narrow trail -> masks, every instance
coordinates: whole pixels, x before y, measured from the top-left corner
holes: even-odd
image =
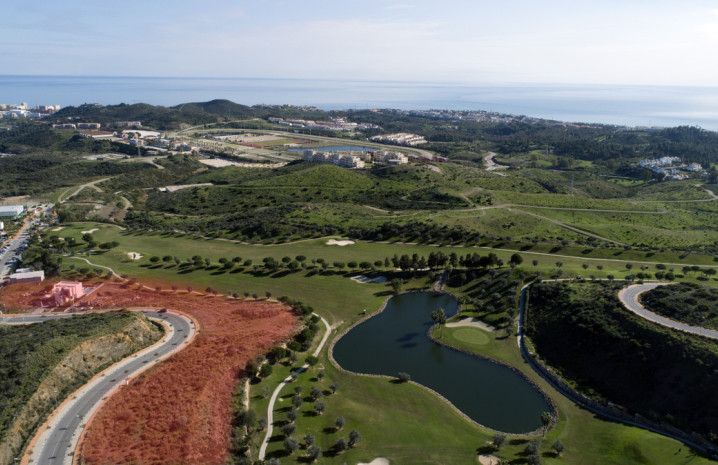
[[[101,188],[96,185],[112,178],[110,177],[105,178],[83,184],[77,187],[77,189],[71,194],[63,199],[62,197],[68,192],[66,190],[58,199],[59,203],[65,202],[76,195],[84,189],[90,187],[100,193],[105,192]]]
[[[580,229],[563,222],[530,212],[523,212],[524,214],[544,220],[580,234],[607,242],[622,246],[627,244],[614,240],[586,231]],[[512,211],[508,209],[506,210]]]
[[[265,459],[266,450],[272,436],[274,419],[273,416],[274,406],[280,392],[284,386],[292,381],[292,376],[290,375],[280,382],[279,384],[272,394],[267,409],[267,430],[258,454],[258,458],[260,461]],[[331,328],[325,318],[320,316],[321,320],[326,327],[326,331],[313,355],[314,357],[318,357],[320,353],[327,341],[331,332]],[[294,372],[296,374],[306,371],[309,365],[305,363],[305,364]]]
[[[679,200],[662,200],[641,201],[639,200],[629,201],[629,203],[634,204],[642,204],[665,203],[696,203],[716,201],[718,200],[718,196],[711,190],[707,188],[704,188],[704,191],[709,195],[708,199]]]

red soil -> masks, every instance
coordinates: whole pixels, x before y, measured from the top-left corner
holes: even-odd
[[[95,297],[102,297],[103,306],[122,307],[139,307],[143,305],[176,309],[190,314],[200,322],[201,330],[193,343],[179,353],[137,378],[109,399],[93,420],[87,434],[82,452],[85,462],[92,465],[119,464],[163,465],[174,464],[209,465],[226,463],[229,448],[232,394],[248,360],[264,352],[278,342],[286,339],[298,322],[289,308],[277,302],[233,300],[194,293],[166,291],[159,292],[142,289],[137,285],[104,284]],[[23,300],[17,296],[28,294],[27,284],[15,291],[3,292],[2,299],[17,304]]]

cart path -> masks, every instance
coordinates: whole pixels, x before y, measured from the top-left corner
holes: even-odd
[[[280,382],[279,384],[272,394],[267,409],[267,431],[259,451],[258,458],[260,460],[264,460],[266,454],[266,450],[272,436],[274,419],[273,418],[273,414],[274,406],[280,392],[284,386],[292,381],[292,376],[290,375]],[[326,331],[313,355],[314,357],[318,357],[328,339],[331,332],[331,328],[326,319],[320,316],[321,320],[326,327]],[[306,370],[310,366],[306,363],[300,368],[293,373],[298,374]]]

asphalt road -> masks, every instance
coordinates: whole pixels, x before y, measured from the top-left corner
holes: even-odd
[[[638,296],[642,293],[660,286],[669,284],[667,283],[651,283],[647,284],[638,284],[630,286],[624,289],[618,294],[621,301],[626,308],[639,316],[652,322],[678,330],[703,336],[714,339],[718,339],[718,331],[689,325],[669,319],[648,310],[639,303]]]
[[[97,378],[86,385],[54,415],[50,423],[50,428],[42,432],[32,455],[33,463],[43,465],[57,465],[72,462],[72,453],[82,431],[84,423],[111,392],[121,386],[124,380],[141,372],[158,360],[170,355],[181,348],[185,341],[190,338],[195,330],[188,318],[172,312],[159,313],[155,311],[143,311],[144,314],[151,318],[164,321],[169,324],[172,330],[164,343],[148,351],[141,352],[137,358],[133,355],[126,358],[105,375]],[[48,316],[0,317],[0,323],[36,323],[52,318],[68,318],[70,314]]]

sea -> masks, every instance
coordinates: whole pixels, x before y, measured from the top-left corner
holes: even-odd
[[[462,83],[296,79],[158,77],[0,75],[0,103],[27,103],[32,106],[58,104],[64,107],[86,103],[113,104],[149,103],[155,105],[175,106],[182,103],[224,99],[247,105],[264,104],[287,104],[315,106],[324,110],[389,108],[409,110],[440,109],[463,110],[479,110],[571,122],[612,124],[626,126],[670,127],[687,124],[718,132],[718,87],[641,86],[633,85],[522,84],[516,83]]]

